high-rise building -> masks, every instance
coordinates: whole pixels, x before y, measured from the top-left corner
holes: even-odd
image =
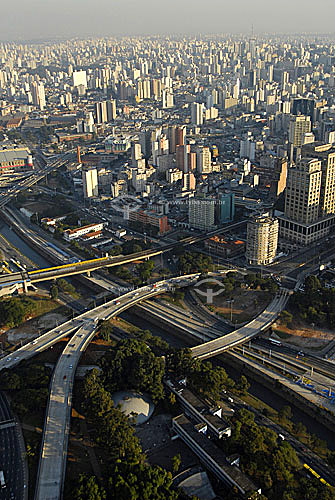
[[[301,115],[297,116],[292,116],[290,120],[289,127],[289,133],[290,155],[290,160],[295,161],[299,155],[300,150],[301,146],[305,143],[306,139],[306,134],[309,134],[311,131],[311,120],[309,116]]]
[[[132,163],[133,167],[136,167],[137,165],[137,161],[141,159],[142,159],[141,144],[139,143],[132,143],[131,152]]]
[[[162,92],[162,108],[165,109],[172,108],[174,105],[174,97],[172,92],[170,91],[172,90],[164,89]]]
[[[190,145],[177,145],[176,148],[176,167],[184,172],[188,172],[188,165],[189,167],[188,160],[188,155],[190,152]]]
[[[314,99],[306,98],[300,98],[302,97],[293,99],[292,106],[292,114],[297,116],[302,115],[309,116],[310,118],[312,125],[314,121],[314,117],[315,103]]]
[[[116,101],[113,99],[109,100],[111,101],[107,101],[107,118],[108,122],[114,121],[116,118],[117,113],[116,110]]]
[[[321,183],[322,172],[321,165],[321,161],[316,159],[310,160],[302,158],[294,168],[290,168],[286,187],[285,208],[285,215],[292,220],[301,223],[307,224],[315,222],[319,218]]]
[[[212,172],[211,153],[209,147],[206,147],[202,146],[197,148],[197,171],[201,174],[207,174]]]
[[[95,113],[96,123],[98,124],[107,123],[108,119],[107,110],[107,101],[102,101],[104,102],[99,102],[95,103]]]
[[[274,260],[276,255],[278,240],[278,229],[279,227],[278,220],[267,216],[254,216],[248,221],[247,228],[247,236],[246,259],[250,265],[266,265],[271,264]]]
[[[180,126],[175,129],[175,146],[180,145],[184,145],[186,140],[186,126]]]
[[[41,111],[42,110],[46,107],[45,91],[43,83],[41,83],[33,82],[31,87],[32,97],[33,104],[38,107]]]
[[[302,156],[305,158],[316,158],[321,161],[321,167],[322,173],[320,195],[320,205],[319,216],[324,217],[335,213],[335,148],[330,144],[322,144],[313,142],[315,143],[307,144],[302,147]]]
[[[196,186],[196,180],[194,174],[191,172],[187,173],[185,173],[183,177],[183,189],[187,191],[191,191],[195,190]]]
[[[85,86],[83,87],[87,88],[87,76],[86,71],[82,70],[83,71],[75,71],[72,73],[73,85],[74,87]]]
[[[202,197],[197,197],[189,199],[189,210],[188,214],[190,226],[197,229],[205,231],[214,229],[216,228],[215,221],[215,217],[216,207],[217,203],[215,198],[207,197]]]
[[[199,103],[194,102],[194,103],[191,104],[191,121],[193,125],[202,125],[203,123],[203,113],[204,105]]]
[[[98,178],[97,169],[95,168],[85,168],[82,172],[84,198],[89,198],[98,196]]]
[[[311,132],[311,120],[309,116],[301,115],[291,117],[289,128],[289,141],[292,146],[297,147],[301,147],[303,144],[304,134]]]
[[[224,193],[219,196],[219,222],[221,223],[225,223],[233,221],[235,214],[235,194],[233,193]]]
[[[270,186],[270,190],[271,198],[275,200],[283,193],[286,187],[288,166],[287,158],[277,158],[274,163],[273,172]]]
[[[294,245],[305,246],[310,244],[328,235],[335,223],[334,206],[334,195],[332,174],[334,167],[334,160],[332,155],[330,158],[325,159],[324,168],[322,168],[322,161],[317,158],[312,159],[306,158],[300,160],[295,168],[289,168],[288,175],[285,198],[285,215],[279,217],[280,225],[280,236]]]

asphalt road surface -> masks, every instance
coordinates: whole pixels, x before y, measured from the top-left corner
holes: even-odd
[[[26,500],[27,496],[27,487],[25,473],[24,449],[23,451],[20,445],[19,434],[8,403],[3,393],[0,392],[0,470],[3,470],[6,484],[6,488],[0,488],[0,500]]]

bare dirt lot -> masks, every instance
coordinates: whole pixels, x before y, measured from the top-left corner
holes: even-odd
[[[17,328],[13,328],[4,333],[2,337],[5,340],[12,343],[17,341],[35,338],[44,332],[53,328],[62,323],[68,319],[65,315],[59,312],[50,312],[40,317],[29,320],[24,323]]]
[[[229,319],[232,317],[232,321],[238,324],[246,322],[251,320],[261,312],[262,312],[267,305],[272,299],[271,293],[261,290],[237,289],[232,293],[233,301],[231,305],[229,301],[231,300],[219,295],[215,296],[213,300],[214,311]]]
[[[275,335],[286,343],[292,344],[298,346],[317,350],[318,349],[322,349],[328,345],[331,341],[335,340],[335,332],[330,330],[303,325],[295,325],[291,328],[275,323],[273,326],[273,331]]]

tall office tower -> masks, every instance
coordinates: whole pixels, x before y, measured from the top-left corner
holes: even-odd
[[[198,147],[197,150],[197,171],[201,174],[207,174],[212,172],[211,153],[209,147]]]
[[[240,93],[240,78],[237,78],[236,84],[234,85],[233,90],[233,98],[235,99],[239,99]]]
[[[98,196],[98,178],[97,169],[95,168],[85,168],[82,170],[83,188],[84,198],[89,198]]]
[[[165,109],[172,108],[174,105],[174,97],[172,92],[171,91],[171,90],[164,89],[162,92],[162,108]]]
[[[190,173],[185,173],[183,177],[183,190],[192,191],[194,191],[196,187],[196,181],[195,177],[193,173],[189,172]]]
[[[257,82],[257,74],[256,70],[251,70],[249,73],[249,82],[248,87],[251,88],[255,87]]]
[[[152,81],[151,79],[151,93],[153,97],[157,100],[160,100],[162,96],[162,85],[161,80],[157,79],[153,79]]]
[[[190,151],[190,146],[188,145],[182,146],[184,145],[179,145],[177,146],[176,147],[176,168],[183,171],[184,173],[188,172],[188,163],[187,156]]]
[[[191,104],[191,120],[192,124],[197,125],[202,125],[203,123],[203,108],[204,108],[203,104],[200,104],[195,102]]]
[[[294,162],[299,154],[298,152],[304,143],[305,138],[305,134],[310,133],[311,131],[311,121],[309,116],[301,115],[297,116],[292,116],[290,120],[289,127],[290,158]]]
[[[266,265],[271,264],[274,260],[276,255],[278,240],[278,229],[279,227],[278,220],[267,216],[261,216],[254,216],[248,221],[247,228],[247,235],[246,258],[247,262],[252,265]]]
[[[218,218],[220,223],[225,223],[233,221],[235,214],[235,194],[233,193],[224,193],[219,196],[218,205],[219,210],[218,211]]]
[[[186,140],[186,126],[180,126],[176,128],[175,133],[175,146],[180,145],[184,145]]]
[[[39,107],[40,111],[44,109],[46,105],[45,94],[44,85],[41,83],[33,82],[31,86],[31,90],[33,103],[35,106]]]
[[[280,226],[280,236],[286,240],[293,242],[296,245],[306,246],[328,235],[330,231],[335,225],[334,204],[334,181],[332,177],[334,173],[334,157],[332,154],[324,157],[323,161],[317,158],[320,153],[315,152],[314,159],[304,158],[299,161],[296,167],[289,169],[285,196],[285,216],[279,216]]]
[[[284,89],[289,82],[290,77],[289,72],[284,71],[282,75],[281,84],[282,82],[282,86]]]
[[[109,100],[111,101],[107,101],[107,116],[108,122],[114,121],[116,118],[116,101],[113,99]]]
[[[133,143],[132,145],[131,152],[132,164],[135,168],[137,165],[137,161],[141,159],[142,159],[141,144],[139,143]]]
[[[143,98],[143,81],[139,79],[138,81],[137,79],[137,92],[136,94],[137,100],[142,100]]]
[[[320,204],[319,217],[325,217],[335,213],[335,147],[330,144],[311,143],[313,144],[307,144],[302,147],[302,154],[303,158],[312,158],[320,160],[322,172],[320,196]]]
[[[99,102],[95,103],[95,113],[96,123],[99,124],[105,123],[108,121],[107,112],[107,102],[105,101],[101,102]]]
[[[287,158],[277,158],[274,163],[273,174],[271,181],[270,188],[270,193],[272,200],[276,200],[284,191],[286,187],[288,166]]]
[[[197,157],[196,152],[192,151],[190,151],[187,155],[188,168],[187,169],[188,172],[196,171],[196,165]]]
[[[143,79],[143,99],[150,99],[151,97],[151,90],[150,81],[149,79],[145,79],[144,81]]]
[[[190,226],[197,229],[205,231],[215,229],[216,227],[215,222],[216,202],[215,198],[206,197],[202,197],[197,197],[189,199],[189,210],[188,214],[189,222]]]
[[[84,86],[86,89],[87,87],[87,76],[86,71],[82,70],[83,71],[74,71],[72,74],[72,79],[74,88],[75,87]]]
[[[313,126],[314,121],[315,101],[314,99],[306,98],[294,98],[292,104],[292,114],[298,116],[300,115],[309,116],[312,124]]]
[[[240,158],[246,158],[252,161],[256,160],[255,159],[256,146],[256,142],[253,139],[252,134],[245,139],[246,140],[241,140],[240,143]]]
[[[321,167],[321,161],[316,159],[301,159],[294,168],[290,168],[286,186],[285,207],[285,216],[294,221],[305,224],[309,224],[318,220],[319,216],[321,185],[322,170]]]

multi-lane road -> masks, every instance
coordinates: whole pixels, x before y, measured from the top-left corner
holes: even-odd
[[[6,397],[0,391],[0,470],[3,470],[6,486],[5,488],[0,490],[0,498],[4,500],[15,499],[27,499],[28,492],[27,483],[28,479],[25,461],[25,455],[21,444],[19,432],[16,422],[13,417]]]
[[[106,257],[70,264],[63,264],[58,266],[21,273],[15,273],[8,275],[0,276],[0,287],[5,288],[9,288],[18,283],[32,283],[60,278],[66,276],[91,272],[102,267],[110,267],[128,263],[142,259],[147,259],[170,251],[178,246],[187,246],[205,240],[219,232],[223,233],[242,226],[247,222],[241,221],[237,223],[230,224],[218,230],[212,231],[208,233],[195,236],[188,237],[175,243],[163,245],[158,247],[124,256]],[[13,219],[13,224],[18,226],[18,222]]]
[[[256,336],[270,326],[277,318],[279,314],[284,308],[287,302],[290,293],[285,289],[281,289],[276,295],[273,300],[259,316],[246,325],[226,335],[198,346],[192,348],[192,356],[201,359],[208,358],[219,354],[232,347],[240,344]]]
[[[53,162],[47,163],[45,167],[35,172],[29,176],[19,182],[9,189],[0,193],[0,208],[4,208],[10,201],[23,191],[29,188],[38,182],[50,173],[55,170],[59,168],[65,164],[75,156],[72,150],[68,152],[61,155]]]

